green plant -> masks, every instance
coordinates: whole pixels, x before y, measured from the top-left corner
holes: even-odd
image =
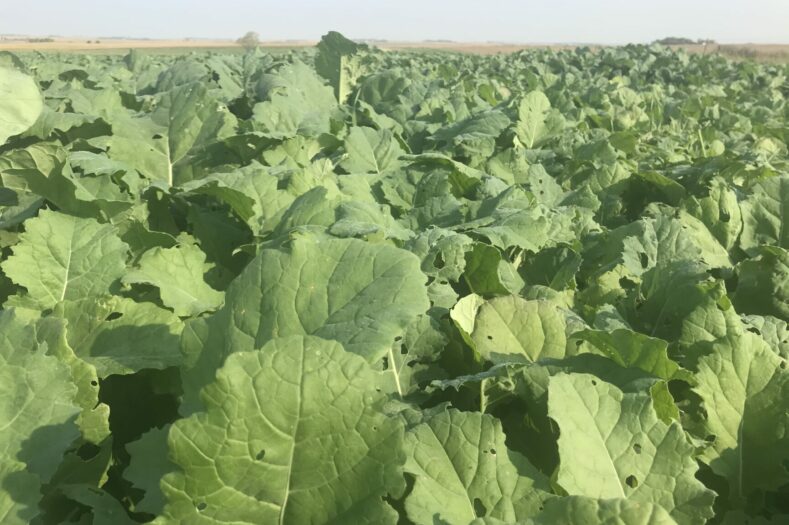
[[[330,32],[316,49],[283,53],[97,56],[0,55],[0,513],[3,523],[477,523],[781,523],[787,515],[789,304],[789,167],[786,142],[786,68],[648,46],[567,50],[529,50],[506,56],[383,52]]]

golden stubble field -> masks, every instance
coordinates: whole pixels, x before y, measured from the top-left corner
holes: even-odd
[[[142,49],[157,52],[172,53],[207,50],[243,51],[233,40],[190,39],[178,40],[138,39],[100,39],[86,37],[82,38],[56,38],[49,42],[37,42],[24,39],[0,39],[0,50],[19,51],[110,53],[121,53],[131,49]],[[594,44],[516,44],[504,43],[429,41],[419,42],[386,42],[382,41],[372,44],[384,50],[427,50],[470,53],[488,55],[502,53],[510,53],[526,49],[540,48],[567,49],[583,45],[600,47]],[[697,45],[674,46],[695,53],[720,53],[732,58],[761,60],[776,62],[789,62],[789,44],[715,44],[707,46]],[[286,41],[261,41],[261,47],[268,50],[282,50],[313,46],[318,42],[306,40],[290,40]]]

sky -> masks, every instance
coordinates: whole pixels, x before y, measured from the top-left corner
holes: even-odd
[[[413,41],[436,39],[476,42],[548,43],[590,43],[619,44],[631,42],[647,42],[666,36],[680,36],[692,38],[711,38],[723,43],[789,43],[789,0],[439,0],[114,0],[0,0],[0,34],[14,34],[106,37],[113,36],[156,38],[237,38],[247,31],[257,31],[263,40],[316,39],[329,30],[338,30],[350,38]]]

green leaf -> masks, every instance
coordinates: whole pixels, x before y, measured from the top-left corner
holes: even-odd
[[[399,157],[405,153],[390,130],[376,130],[366,127],[352,127],[344,142],[346,157],[340,162],[340,166],[349,173],[380,173],[400,166]]]
[[[753,250],[759,257],[744,261],[738,265],[737,272],[739,277],[736,292],[734,296],[734,303],[738,310],[744,313],[753,314],[773,315],[786,321],[789,320],[789,250],[770,246],[764,246]]]
[[[67,340],[79,358],[95,366],[100,378],[113,374],[130,374],[145,369],[161,369],[182,364],[183,357],[180,351],[179,340],[183,325],[180,319],[170,311],[147,302],[139,303],[127,298],[112,296],[63,302],[55,307],[53,314],[67,320]]]
[[[440,329],[438,322],[428,315],[422,315],[407,327],[403,336],[397,339],[384,360],[384,369],[393,384],[392,392],[397,392],[400,397],[404,397],[419,392],[420,386],[442,375],[435,364],[447,342],[446,337]]]
[[[715,472],[728,480],[730,488],[730,498],[735,505],[741,505],[757,489],[776,490],[787,481],[786,463],[789,459],[789,374],[786,370],[787,363],[760,338],[748,331],[741,335],[722,339],[711,345],[709,353],[700,359],[695,377],[697,384],[693,389],[702,399],[706,417],[701,423],[711,445],[703,450],[701,457]]]
[[[370,244],[359,240],[341,239],[323,239],[306,235],[292,241],[288,250],[265,249],[251,262],[227,290],[225,306],[209,320],[209,340],[198,349],[199,359],[189,377],[196,381],[193,391],[209,381],[224,358],[232,352],[255,349],[273,338],[294,335],[313,335],[341,342],[348,351],[361,355],[371,363],[380,361],[390,350],[395,337],[429,307],[424,277],[419,268],[419,260],[411,253],[391,246]]]
[[[405,458],[402,452],[403,424],[399,419],[388,417],[380,411],[386,396],[375,391],[376,376],[362,358],[344,351],[340,344],[315,337],[294,336],[271,341],[258,351],[236,353],[229,358],[203,393],[207,411],[173,423],[169,436],[170,458],[181,470],[167,475],[161,483],[168,500],[163,515],[168,521],[199,523],[219,522],[274,523],[397,523],[397,513],[383,500],[389,495],[399,497],[405,485],[401,470]]]
[[[742,234],[740,238],[740,246],[745,250],[750,250],[764,244],[774,245],[789,250],[789,205],[789,176],[775,176],[755,183],[752,188],[752,192],[749,196],[741,205],[742,210],[743,226]]]
[[[78,388],[71,382],[69,369],[55,357],[45,355],[46,346],[37,343],[33,327],[16,318],[12,311],[2,311],[0,315],[0,422],[0,487],[0,522],[11,525],[29,523],[37,515],[41,484],[46,482],[56,469],[66,449],[79,435],[74,421],[80,409],[72,403]]]
[[[97,525],[133,525],[139,522],[130,518],[121,502],[108,492],[83,484],[75,484],[62,487],[63,494],[69,498],[81,504],[91,508],[92,518],[92,524]]]
[[[659,505],[637,502],[622,498],[606,499],[598,499],[579,496],[568,496],[560,498],[554,498],[545,502],[545,509],[532,520],[528,525],[570,525],[583,524],[610,525],[630,524],[647,525],[674,525],[678,523]]]
[[[166,187],[178,185],[192,178],[190,160],[192,156],[202,152],[210,145],[233,134],[237,124],[236,119],[209,91],[204,83],[188,83],[159,94],[157,109],[153,113],[132,117],[126,114],[113,115],[113,136],[91,139],[91,144],[106,151],[108,157],[134,167],[151,180],[158,181]]]
[[[315,70],[323,77],[328,80],[334,91],[336,99],[341,103],[345,103],[361,73],[361,65],[356,55],[361,51],[367,50],[368,46],[351,41],[338,32],[331,31],[322,37],[317,47],[318,51],[315,57]]]
[[[267,221],[275,221],[295,199],[296,193],[278,189],[280,181],[276,170],[254,163],[229,173],[213,174],[183,185],[181,189],[186,193],[192,195],[209,195],[230,206],[235,213],[248,224],[254,233],[258,233]]]
[[[753,331],[763,339],[776,352],[785,359],[789,359],[789,324],[786,322],[771,316],[763,316],[749,315],[743,317],[743,322],[749,331]]]
[[[436,142],[439,149],[448,149],[457,156],[471,158],[471,165],[478,165],[494,153],[497,139],[511,123],[510,118],[500,110],[490,110],[476,114],[438,130],[430,138],[431,142]]]
[[[682,205],[689,213],[702,221],[716,238],[726,249],[730,250],[734,247],[743,228],[743,218],[736,192],[727,184],[720,179],[714,179],[709,188],[709,195],[702,198],[690,197]]]
[[[35,123],[44,106],[42,97],[34,79],[14,69],[0,66],[0,145],[6,142],[9,137],[23,133]]]
[[[474,349],[483,359],[497,363],[516,360],[525,361],[535,361],[546,358],[561,358],[566,354],[565,316],[553,302],[538,300],[528,300],[515,296],[503,296],[483,302],[475,313],[471,331],[467,331]]]
[[[128,247],[121,241],[112,225],[101,224],[91,219],[82,219],[52,211],[42,210],[38,217],[25,222],[26,230],[20,237],[20,242],[14,246],[12,255],[2,263],[2,269],[14,282],[27,289],[27,297],[40,309],[53,308],[58,302],[107,295],[111,287],[125,271],[125,260]]]
[[[161,513],[166,503],[166,499],[160,487],[160,482],[164,476],[176,469],[168,457],[168,434],[170,429],[169,425],[162,428],[154,428],[144,434],[137,440],[126,445],[126,449],[130,456],[130,463],[123,473],[124,478],[132,483],[134,487],[145,492],[144,496],[135,506],[135,512],[144,512],[156,515]]]
[[[337,108],[337,100],[331,90],[314,71],[299,60],[282,67],[275,72],[262,77],[258,87],[263,102],[257,103],[253,109],[253,120],[258,130],[273,138],[290,138],[299,135],[313,137],[329,132],[331,112]]]
[[[551,104],[545,94],[539,91],[532,91],[524,96],[521,100],[518,107],[518,120],[515,130],[517,137],[524,146],[530,149],[538,146],[547,139],[556,134],[563,128],[564,122],[561,117],[551,113]]]
[[[464,277],[469,287],[474,293],[482,295],[499,295],[516,293],[520,292],[524,285],[523,281],[516,271],[512,264],[507,261],[496,247],[481,243],[475,243],[470,251],[466,252]]]
[[[77,356],[67,340],[66,321],[51,316],[40,319],[36,324],[36,338],[41,346],[47,344],[48,354],[54,356],[69,367],[72,382],[77,388],[77,392],[74,398],[74,404],[82,409],[76,421],[84,440],[94,444],[99,444],[106,441],[111,432],[109,426],[109,406],[99,400],[99,378],[96,367]]]
[[[407,460],[404,470],[415,477],[414,487],[404,503],[408,517],[413,523],[431,525],[437,522],[452,524],[468,524],[480,515],[509,522],[523,520],[536,514],[544,501],[551,497],[548,479],[533,467],[524,456],[507,448],[500,422],[488,414],[463,412],[453,409],[447,409],[432,416],[425,422],[408,431],[406,439]]]
[[[659,420],[648,394],[627,394],[612,385],[586,374],[560,374],[551,378],[548,393],[548,415],[558,424],[560,433],[558,444],[561,463],[556,478],[558,484],[570,494],[598,498],[626,498],[632,501],[662,506],[680,524],[701,524],[711,517],[714,494],[694,477],[698,467],[693,457],[694,449],[678,423],[666,424]],[[673,481],[667,485],[666,478]]]
[[[654,338],[626,329],[616,329],[611,331],[595,330],[584,330],[573,334],[572,339],[589,342],[601,355],[606,356],[622,367],[636,367],[664,380],[674,379],[679,370],[679,366],[674,361],[670,360],[667,354],[668,343],[660,339]]]
[[[184,243],[172,248],[155,247],[143,254],[139,261],[137,269],[129,271],[123,278],[123,282],[128,284],[137,283],[149,284],[158,288],[163,304],[171,309],[179,316],[193,316],[218,308],[222,303],[224,295],[204,282],[204,274],[206,270],[205,254],[197,245]]]

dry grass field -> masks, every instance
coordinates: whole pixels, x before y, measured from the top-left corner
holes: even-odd
[[[155,53],[175,53],[206,50],[243,51],[233,40],[189,39],[181,40],[132,39],[68,38],[55,38],[48,42],[34,41],[21,37],[16,39],[0,38],[0,50],[17,51],[68,52],[109,54],[124,53],[129,49],[143,49]],[[389,50],[424,50],[471,53],[487,55],[502,53],[510,53],[525,49],[549,47],[556,49],[565,49],[577,47],[573,44],[524,44],[433,41],[417,42],[383,42],[375,42],[376,47]],[[709,46],[695,45],[674,46],[695,53],[719,53],[734,59],[750,59],[762,61],[789,63],[789,44],[714,44]],[[267,41],[260,44],[264,49],[274,51],[313,46],[317,42],[305,40]]]

